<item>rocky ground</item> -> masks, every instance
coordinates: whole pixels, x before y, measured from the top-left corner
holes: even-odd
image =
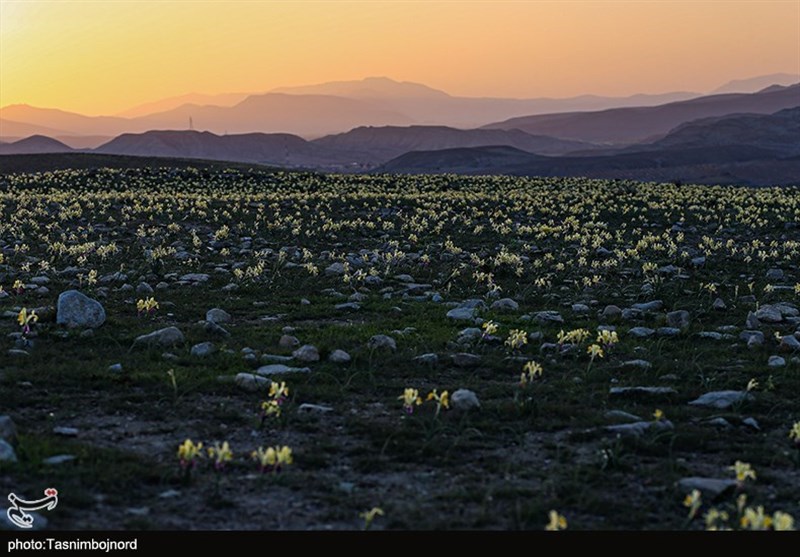
[[[799,190],[680,186],[606,181],[497,178],[327,176],[247,171],[134,170],[69,171],[7,176],[0,185],[0,384],[0,490],[34,500],[48,486],[59,489],[59,507],[36,516],[37,527],[129,529],[541,529],[547,525],[577,529],[786,528],[800,510],[800,310]],[[253,458],[253,451],[289,447],[292,462]],[[204,445],[197,455],[178,450],[187,439]]]

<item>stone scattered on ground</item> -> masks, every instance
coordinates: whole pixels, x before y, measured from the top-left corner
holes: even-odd
[[[308,344],[302,346],[295,350],[292,354],[295,359],[301,362],[309,363],[312,362],[316,362],[320,360],[320,356],[318,350],[315,346]]]
[[[332,412],[334,408],[327,406],[308,403],[303,403],[298,407],[297,412],[301,414],[323,414]]]
[[[722,391],[713,391],[704,394],[689,403],[690,405],[720,409],[726,409],[736,404],[753,399],[752,395],[746,391],[724,390]]]
[[[54,434],[66,437],[76,437],[79,433],[79,429],[72,427],[56,426],[52,430]]]
[[[17,441],[17,430],[16,425],[11,417],[7,415],[0,416],[0,439],[4,440],[13,445],[15,445]]]
[[[0,439],[0,462],[17,462],[17,457],[14,449],[10,443],[4,439]]]
[[[56,320],[59,325],[64,325],[71,328],[97,328],[104,324],[106,317],[106,313],[104,308],[100,302],[91,298],[76,290],[68,290],[60,294],[58,298],[57,307]]]
[[[735,480],[700,477],[687,477],[679,480],[676,484],[681,493],[690,493],[695,489],[701,492],[702,496],[711,501],[716,499],[728,491],[734,489],[737,484]]]
[[[345,351],[340,349],[336,349],[329,354],[328,360],[334,363],[341,364],[349,363],[351,360],[351,356]]]
[[[207,322],[218,324],[222,324],[229,323],[233,320],[230,314],[224,310],[219,308],[212,308],[206,312],[205,318]]]
[[[190,353],[193,357],[206,357],[211,355],[216,352],[216,348],[213,343],[209,342],[203,342],[192,346]]]
[[[458,389],[451,394],[450,399],[451,405],[454,410],[467,411],[474,409],[480,409],[481,405],[477,396],[473,391],[466,389]]]
[[[437,354],[433,353],[427,353],[415,357],[413,360],[418,363],[432,366],[438,364],[439,359]]]
[[[165,328],[154,331],[154,332],[137,337],[134,342],[135,347],[145,346],[148,347],[169,347],[182,344],[186,341],[183,334],[177,327],[171,326]]]
[[[606,431],[623,436],[640,437],[650,430],[659,431],[666,431],[673,430],[674,426],[671,421],[664,419],[656,421],[641,421],[629,423],[611,425],[603,426]]]
[[[369,349],[378,350],[387,350],[394,351],[397,349],[396,342],[393,338],[387,335],[381,334],[372,336],[369,340],[368,345]]]
[[[631,387],[613,387],[609,389],[609,394],[613,396],[665,396],[677,394],[677,391],[671,387],[659,387],[637,386],[633,386]]]
[[[237,386],[246,391],[254,392],[267,389],[271,383],[268,379],[252,373],[240,373],[235,376],[234,382]]]
[[[467,368],[476,367],[480,364],[481,357],[478,355],[463,352],[454,354],[451,357],[454,365],[457,367]]]
[[[289,373],[309,373],[312,371],[307,367],[292,367],[282,364],[269,364],[258,368],[255,373],[262,376],[266,376]]]

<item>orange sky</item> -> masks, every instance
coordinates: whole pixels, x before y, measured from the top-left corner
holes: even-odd
[[[570,96],[585,93],[612,95],[679,90],[707,91],[729,80],[777,72],[800,72],[800,0],[614,1],[361,1],[329,0],[320,1],[38,0],[0,0],[0,104],[25,103],[95,114],[111,114],[140,103],[190,92],[260,92],[276,87],[382,75],[401,80],[421,82],[454,94],[470,96]]]

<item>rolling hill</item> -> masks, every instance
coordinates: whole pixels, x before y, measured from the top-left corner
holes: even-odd
[[[0,155],[24,154],[55,153],[71,152],[73,149],[66,145],[54,139],[45,136],[35,135],[21,140],[10,143],[0,143]]]

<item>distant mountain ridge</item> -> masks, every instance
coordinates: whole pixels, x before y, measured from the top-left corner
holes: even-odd
[[[70,147],[54,139],[45,136],[36,135],[11,143],[0,143],[0,155],[25,154],[57,153],[70,152],[74,150]]]

